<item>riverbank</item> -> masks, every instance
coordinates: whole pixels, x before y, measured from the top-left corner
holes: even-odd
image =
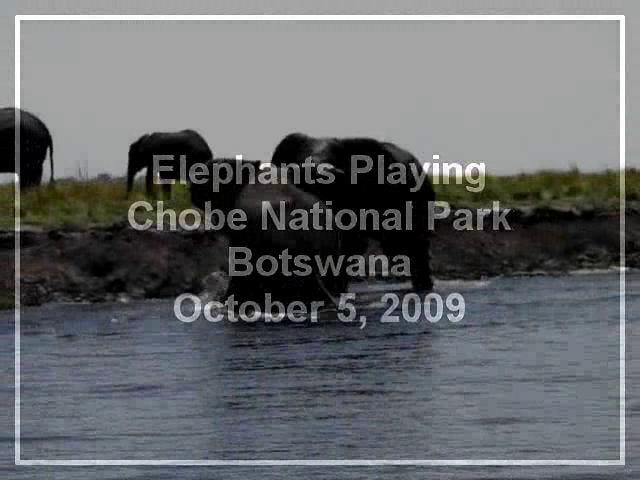
[[[210,287],[216,274],[225,270],[227,261],[227,242],[221,234],[201,231],[189,232],[135,231],[122,221],[109,226],[100,226],[81,229],[69,228],[25,227],[21,234],[21,301],[24,306],[56,301],[124,301],[131,299],[172,297],[184,292],[200,292]],[[495,231],[488,227],[483,230],[458,231],[454,229],[450,219],[441,220],[436,225],[431,248],[433,273],[436,279],[476,279],[505,275],[561,274],[580,269],[604,269],[620,265],[620,212],[613,208],[536,207],[513,209],[507,217],[512,231]],[[13,302],[15,232],[5,229],[0,234],[0,306],[11,309]],[[640,268],[640,205],[630,201],[626,213],[626,263],[629,268]]]
[[[621,172],[610,170],[594,173],[585,173],[576,169],[568,171],[544,171],[508,176],[486,175],[484,188],[479,192],[469,192],[464,184],[434,184],[437,199],[455,205],[473,208],[491,206],[493,201],[498,201],[505,207],[529,207],[559,209],[577,206],[581,210],[597,209],[602,210],[616,209],[619,204]],[[127,199],[125,179],[103,175],[89,180],[60,179],[54,184],[46,184],[34,189],[22,191],[20,201],[21,224],[48,229],[85,230],[96,227],[105,227],[125,221],[128,209],[134,201],[147,199],[143,192],[143,186],[139,181],[131,196]],[[0,229],[12,230],[14,225],[14,186],[0,184]],[[171,201],[165,201],[165,207],[178,212],[191,207],[189,192],[185,185],[174,185]],[[640,201],[640,170],[630,168],[624,171],[627,202]]]

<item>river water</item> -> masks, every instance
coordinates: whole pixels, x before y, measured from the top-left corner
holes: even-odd
[[[364,329],[321,316],[318,323],[255,325],[207,322],[203,318],[187,325],[174,318],[172,301],[153,301],[124,304],[74,305],[59,304],[23,309],[21,327],[21,458],[58,460],[125,459],[153,460],[246,459],[424,459],[617,460],[620,452],[619,274],[612,272],[553,277],[501,278],[479,282],[439,282],[438,293],[461,292],[467,305],[462,321],[379,323],[383,308],[376,301],[381,292],[394,286],[375,284],[358,287],[360,309],[369,319]],[[121,467],[116,471],[103,467],[68,467],[62,468],[40,467],[6,467],[2,478],[219,478],[246,478],[255,467]],[[625,472],[619,467],[466,467],[436,467],[439,478],[617,478]],[[3,391],[1,408],[10,413],[13,408],[13,312],[0,313]],[[640,304],[640,274],[627,273],[627,342],[631,342]],[[377,472],[393,478],[421,478],[435,467],[384,467]],[[324,478],[338,473],[339,467],[283,467],[288,475]],[[13,415],[3,415],[2,451],[13,457]],[[341,475],[351,478],[369,477],[372,468],[342,467]],[[283,474],[282,467],[260,467],[259,476],[276,478]],[[627,391],[627,413],[638,410],[640,403]],[[627,453],[637,444],[627,435]],[[636,371],[628,364],[628,385]]]

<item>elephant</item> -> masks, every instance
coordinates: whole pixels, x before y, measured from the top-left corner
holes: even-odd
[[[39,185],[42,180],[43,166],[48,150],[49,154],[51,174],[50,181],[54,183],[54,166],[52,137],[46,125],[37,117],[33,114],[23,110],[19,110],[20,126],[20,165],[18,173],[15,166],[15,126],[17,109],[13,107],[0,108],[0,173],[8,173],[15,172],[19,174],[20,188],[26,188]]]
[[[153,191],[153,161],[155,155],[168,155],[173,156],[173,160],[158,161],[160,165],[167,168],[171,167],[171,171],[160,172],[160,177],[164,180],[178,180],[180,173],[180,157],[184,155],[187,175],[190,167],[197,163],[203,164],[213,158],[212,151],[202,136],[194,130],[187,129],[175,132],[157,132],[144,135],[130,145],[128,160],[127,183],[127,196],[131,193],[135,175],[140,171],[146,168],[146,177],[145,182],[147,195],[151,195]],[[171,194],[171,184],[162,184],[164,194]]]
[[[340,173],[336,177],[336,187],[330,191],[316,184],[300,185],[303,189],[326,201],[330,199],[337,208],[386,210],[395,208],[401,211],[408,201],[411,205],[411,227],[400,230],[382,230],[367,232],[368,236],[379,241],[384,253],[390,256],[402,254],[410,258],[412,283],[415,289],[428,292],[433,286],[430,263],[430,238],[428,227],[429,203],[435,201],[435,193],[430,179],[426,178],[422,184],[411,174],[405,175],[401,183],[388,182],[386,174],[395,168],[402,167],[406,173],[412,170],[422,172],[422,165],[414,155],[393,143],[380,141],[370,138],[317,138],[301,133],[293,133],[288,135],[276,146],[270,163],[278,165],[302,164],[307,158],[315,165],[329,163]],[[357,155],[372,158],[371,171],[354,173],[354,169],[363,166],[356,161]]]
[[[307,230],[273,229],[265,232],[261,223],[263,204],[267,203],[277,209],[281,201],[286,204],[285,215],[288,223],[293,209],[310,209],[317,202],[324,207],[324,202],[314,194],[303,190],[293,183],[262,183],[246,178],[235,178],[213,188],[215,166],[226,164],[233,167],[239,161],[234,159],[215,159],[205,163],[209,174],[205,181],[190,184],[191,204],[205,211],[207,202],[211,209],[218,209],[226,213],[235,210],[244,212],[246,216],[245,228],[241,230],[226,228],[221,232],[228,237],[229,249],[246,249],[251,252],[253,259],[268,256],[276,257],[286,249],[292,257],[303,255],[322,257],[336,256],[350,250],[350,245],[345,240],[343,232],[311,229]],[[266,292],[273,299],[285,303],[297,300],[325,299],[327,304],[337,304],[336,296],[346,291],[348,279],[341,273],[329,272],[320,275],[315,269],[308,275],[287,275],[281,271],[269,276],[256,273],[245,276],[230,276],[226,297],[232,297],[239,302],[251,301],[264,306]],[[242,160],[243,164],[251,167],[255,173],[260,171],[262,163],[258,161]]]

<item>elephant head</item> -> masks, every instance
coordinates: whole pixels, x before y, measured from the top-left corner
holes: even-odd
[[[149,136],[148,134],[141,137],[130,145],[128,156],[127,181],[127,196],[132,192],[135,175],[147,167],[147,160],[143,153],[142,148]]]
[[[300,187],[330,201],[338,208],[355,209],[375,209],[379,211],[390,209],[405,210],[404,206],[409,202],[412,207],[411,227],[398,231],[366,231],[370,237],[379,240],[386,255],[404,254],[410,258],[412,279],[415,289],[430,290],[432,286],[429,249],[430,239],[428,228],[429,202],[435,201],[435,194],[431,183],[428,179],[419,185],[410,171],[422,171],[422,166],[416,157],[404,149],[390,142],[383,142],[370,138],[316,138],[300,133],[294,133],[285,137],[275,149],[271,163],[279,164],[300,163],[310,156],[314,164],[327,163],[334,165],[341,174],[336,178],[339,188],[327,189],[305,184]],[[402,182],[386,181],[386,173],[395,167],[403,168],[406,174]],[[363,173],[357,171],[358,160],[370,159],[371,169]]]

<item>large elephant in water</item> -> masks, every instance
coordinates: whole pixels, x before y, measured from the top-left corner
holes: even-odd
[[[231,275],[226,294],[239,302],[252,301],[264,306],[265,294],[270,294],[273,299],[281,302],[321,300],[327,304],[336,303],[338,295],[346,291],[348,278],[341,272],[330,271],[319,273],[311,261],[307,272],[302,274],[288,274],[280,267],[272,274],[258,271],[257,259],[264,257],[276,258],[286,250],[293,260],[302,256],[323,258],[348,254],[350,250],[355,253],[355,246],[349,243],[343,232],[311,228],[298,230],[270,228],[266,231],[262,227],[264,204],[269,204],[276,212],[284,204],[284,224],[289,225],[294,209],[311,210],[319,201],[319,208],[324,208],[325,204],[317,195],[304,190],[293,182],[261,183],[250,177],[252,172],[261,172],[260,161],[241,161],[245,168],[238,177],[238,161],[233,159],[217,159],[207,162],[207,170],[210,174],[203,183],[191,183],[190,188],[192,204],[205,211],[207,207],[221,211],[228,215],[232,210],[241,211],[246,217],[243,230],[228,228],[228,221],[223,232],[229,239],[230,265],[233,261],[231,250],[245,250],[236,257],[244,261],[249,251],[254,273],[245,276]],[[223,167],[230,167],[224,172],[225,182],[214,187],[216,172]],[[289,268],[293,270],[297,268],[291,259]]]
[[[164,168],[171,168],[171,171],[160,172],[160,177],[164,180],[175,180],[179,179],[180,165],[180,157],[184,155],[187,174],[190,167],[197,163],[203,164],[214,157],[212,152],[204,138],[194,130],[188,129],[176,132],[159,132],[143,135],[130,146],[128,159],[127,182],[127,195],[132,191],[135,174],[146,168],[145,186],[147,194],[153,194],[153,166],[154,156],[160,155],[173,156],[172,160],[157,161]],[[165,193],[170,193],[172,185],[166,184],[162,186]]]
[[[17,109],[10,107],[0,109],[0,173],[8,173],[15,172],[19,174],[20,186],[24,188],[35,186],[41,183],[43,171],[43,164],[46,158],[47,150],[49,151],[51,174],[51,183],[54,179],[53,145],[51,135],[45,124],[37,116],[19,109],[20,125],[20,164],[18,173],[15,168],[15,126]]]
[[[380,211],[393,208],[406,213],[407,201],[411,206],[411,227],[398,230],[378,230],[365,233],[379,241],[384,252],[387,256],[406,255],[410,260],[412,283],[417,290],[429,290],[433,287],[430,264],[430,238],[428,227],[429,203],[435,200],[435,194],[429,177],[422,177],[422,184],[417,173],[423,173],[422,165],[414,155],[393,143],[379,141],[369,138],[316,138],[300,133],[293,133],[286,136],[277,146],[272,157],[272,163],[278,165],[301,164],[307,160],[314,164],[332,164],[340,173],[336,178],[336,188],[327,190],[316,184],[302,185],[305,190],[325,200],[331,200],[335,208],[346,209],[373,209]],[[370,159],[370,170],[366,171],[366,158]],[[391,182],[391,175],[394,171],[397,179]]]

